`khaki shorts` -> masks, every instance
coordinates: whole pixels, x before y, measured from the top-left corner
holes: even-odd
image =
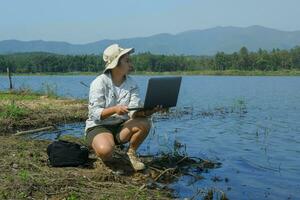
[[[121,142],[120,137],[120,131],[122,130],[124,123],[124,122],[121,123],[113,125],[101,125],[93,127],[88,129],[86,133],[86,142],[89,147],[91,148],[94,137],[98,135],[98,134],[105,133],[110,133],[113,135],[114,139],[116,145],[122,144],[125,142]]]

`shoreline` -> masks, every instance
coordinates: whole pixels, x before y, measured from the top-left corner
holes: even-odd
[[[109,163],[103,163],[90,149],[89,160],[84,166],[74,167],[50,167],[48,163],[47,146],[52,142],[49,140],[36,140],[14,134],[19,130],[26,130],[51,124],[55,126],[59,124],[65,124],[69,122],[80,122],[87,117],[87,106],[85,102],[81,100],[75,100],[40,94],[27,91],[11,91],[9,92],[0,92],[0,139],[2,143],[0,146],[0,156],[1,160],[0,169],[1,172],[0,177],[1,181],[0,186],[0,199],[121,199],[172,199],[176,198],[176,194],[174,190],[170,189],[169,185],[188,173],[195,178],[195,181],[203,179],[203,176],[196,171],[192,174],[193,169],[203,172],[220,167],[221,163],[194,157],[190,157],[175,151],[157,155],[141,155],[140,157],[147,167],[144,171],[136,172],[133,170],[126,156],[126,148],[116,148],[113,158]],[[85,144],[84,138],[79,138],[69,135],[64,135],[58,139]],[[213,195],[213,189],[205,189],[204,197]],[[219,199],[228,199],[223,191]],[[196,193],[193,198],[198,198],[200,194]]]
[[[173,199],[172,191],[160,188],[151,188],[146,187],[141,190],[141,186],[146,183],[146,179],[150,177],[150,173],[129,173],[126,175],[119,175],[114,172],[100,160],[92,154],[90,154],[88,163],[84,166],[72,167],[50,167],[48,164],[48,158],[46,150],[51,141],[43,140],[32,140],[14,137],[0,136],[0,138],[3,144],[0,147],[1,164],[0,167],[1,172],[0,176],[1,180],[0,187],[0,199],[92,199]],[[125,166],[123,162],[121,166]]]
[[[151,76],[178,75],[195,76],[199,75],[208,76],[300,76],[300,70],[289,70],[267,71],[260,71],[256,70],[252,71],[228,70],[222,71],[212,70],[202,70],[198,71],[185,71],[163,72],[147,72],[143,71],[139,72],[134,72],[130,74],[132,75]],[[54,73],[50,72],[52,73],[14,73],[11,75],[16,76],[78,76],[82,75],[91,76],[96,76],[102,73],[103,72],[80,72]],[[5,73],[0,73],[0,76],[7,76],[7,74]]]
[[[116,166],[127,166],[125,175],[116,174],[111,168],[98,159],[91,150],[87,165],[76,167],[50,167],[48,163],[47,146],[52,142],[49,140],[35,140],[27,137],[19,134],[19,131],[29,132],[33,129],[50,125],[54,127],[59,124],[65,124],[71,122],[79,122],[84,121],[87,115],[87,104],[83,101],[44,95],[26,91],[12,91],[10,92],[0,92],[0,139],[2,143],[0,147],[0,155],[1,159],[0,170],[1,171],[0,178],[2,180],[0,184],[0,199],[110,199],[148,199],[171,199],[174,197],[171,190],[157,187],[148,188],[147,181],[153,174],[157,177],[157,172],[150,171],[146,173],[134,173],[129,165],[118,158]],[[61,139],[85,145],[84,139],[71,136],[63,136]],[[142,184],[146,186],[141,189]]]

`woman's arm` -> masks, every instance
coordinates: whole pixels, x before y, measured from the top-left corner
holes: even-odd
[[[130,103],[129,101],[128,107],[132,108],[139,107],[143,107],[143,104],[140,98],[139,93],[139,89],[136,83],[135,83],[133,87],[130,92]],[[130,111],[129,113],[129,117],[134,118],[132,117],[137,116],[134,114],[138,111]]]
[[[129,111],[128,112],[128,107],[123,105],[118,105],[110,107],[109,107],[102,110],[101,115],[101,119],[105,119],[109,117],[114,114],[122,115],[128,113]]]

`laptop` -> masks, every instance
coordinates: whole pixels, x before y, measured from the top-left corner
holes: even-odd
[[[180,88],[181,82],[182,77],[155,77],[149,79],[147,89],[144,105],[144,107],[134,108],[128,108],[128,110],[145,110],[152,109],[158,106],[162,106],[162,108],[176,107],[178,96]]]

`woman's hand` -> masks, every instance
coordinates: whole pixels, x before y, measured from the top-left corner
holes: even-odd
[[[121,115],[123,115],[129,112],[128,109],[128,107],[123,105],[116,105],[115,107],[114,105],[114,110],[116,114]]]

